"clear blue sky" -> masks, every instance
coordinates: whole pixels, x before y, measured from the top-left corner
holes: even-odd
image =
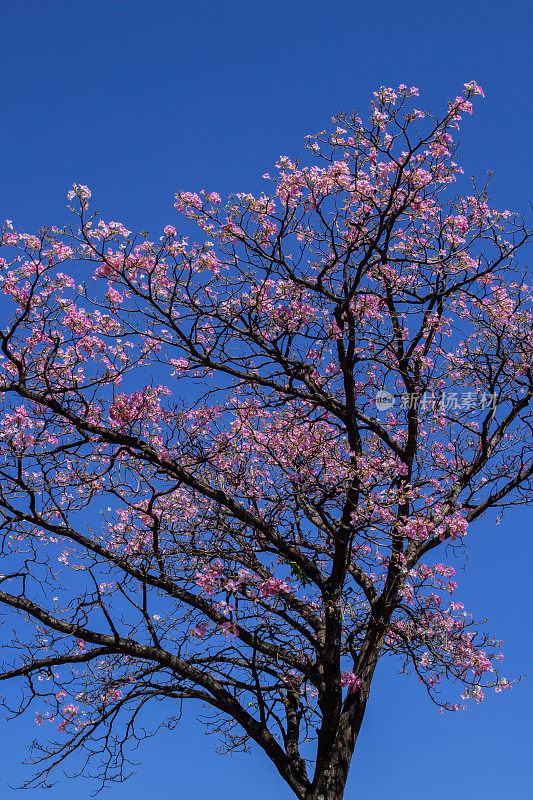
[[[414,84],[421,88],[420,106],[436,108],[458,92],[463,83],[475,78],[485,90],[486,99],[477,102],[474,118],[464,120],[462,160],[467,175],[475,174],[481,183],[488,169],[495,170],[492,186],[495,206],[527,210],[531,185],[531,62],[528,55],[533,20],[526,1],[368,2],[349,0],[278,2],[93,0],[89,2],[21,0],[2,4],[0,26],[2,192],[0,196],[0,218],[13,218],[20,229],[65,222],[66,191],[74,181],[88,184],[104,218],[120,220],[129,228],[155,230],[177,219],[171,202],[177,188],[256,192],[279,154],[301,154],[304,135],[324,128],[337,109],[365,111],[372,91],[381,85]],[[532,784],[526,764],[532,749],[530,720],[533,677],[503,695],[491,694],[483,705],[461,714],[439,716],[415,681],[395,674],[392,661],[378,672],[345,800],[391,797],[418,799],[528,797]],[[179,731],[149,741],[139,754],[144,763],[137,778],[107,791],[112,800],[145,798],[147,793],[190,800],[261,800],[293,797],[262,755],[221,757],[190,714]],[[526,673],[531,665],[531,577],[533,513],[521,509],[497,527],[482,522],[470,533],[470,558],[466,572],[459,571],[457,595],[475,615],[492,619],[491,631],[504,639],[507,675]],[[34,727],[32,717],[3,729],[0,797],[17,797],[5,782],[16,783],[25,773],[17,767]],[[90,797],[91,785],[82,782],[23,794],[29,800],[59,800],[72,793],[80,800]]]

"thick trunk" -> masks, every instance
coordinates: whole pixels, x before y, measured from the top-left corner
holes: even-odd
[[[345,709],[339,726],[335,744],[332,749],[328,762],[316,777],[309,791],[305,796],[304,800],[342,800],[349,772],[351,759],[355,748],[355,744],[363,721],[368,695],[368,689],[360,696],[353,696],[351,705]]]
[[[362,685],[352,693],[345,700],[334,739],[328,749],[327,758],[323,757],[315,775],[312,785],[301,800],[342,800],[348,776],[351,760],[362,724],[369,695],[373,676],[384,642],[387,629],[394,607],[392,602],[386,610],[380,609],[381,613],[368,632],[365,642],[360,652],[355,671],[362,681]]]
[[[313,789],[305,796],[305,800],[343,800],[346,778],[338,774],[334,774],[333,770],[324,772],[324,779],[321,784]]]

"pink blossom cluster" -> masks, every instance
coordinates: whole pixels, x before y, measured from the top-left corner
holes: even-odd
[[[351,692],[356,691],[362,684],[361,679],[356,676],[353,672],[341,671],[341,687],[348,687],[348,691]]]

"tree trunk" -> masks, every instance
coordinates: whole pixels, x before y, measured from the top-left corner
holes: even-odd
[[[319,774],[316,774],[312,786],[303,800],[342,800],[349,772],[351,759],[354,751],[357,738],[362,725],[368,697],[368,688],[359,696],[353,694],[352,703],[344,710],[339,726],[335,743],[332,749],[330,758]]]

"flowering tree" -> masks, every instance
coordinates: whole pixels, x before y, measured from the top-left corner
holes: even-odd
[[[217,193],[178,192],[176,208],[199,226],[202,243],[193,243],[168,226],[156,242],[90,213],[88,187],[75,185],[69,196],[77,224],[19,234],[8,220],[2,231],[1,289],[16,309],[1,338],[0,506],[3,553],[0,599],[15,634],[0,679],[22,678],[27,692],[15,715],[32,706],[36,723],[54,735],[35,742],[37,771],[29,784],[45,785],[50,770],[74,751],[84,750],[102,781],[121,777],[127,746],[142,736],[135,723],[148,701],[163,700],[176,711],[161,724],[177,725],[182,699],[193,698],[209,710],[207,723],[228,750],[259,744],[299,800],[340,800],[379,658],[390,654],[416,676],[440,711],[465,709],[464,699],[483,700],[483,688],[508,689],[514,681],[498,674],[499,642],[484,633],[455,598],[454,568],[436,560],[463,552],[468,526],[486,514],[532,498],[533,320],[530,289],[514,263],[529,234],[518,216],[490,208],[485,190],[454,198],[449,191],[459,172],[453,136],[479,87],[472,81],[439,117],[411,108],[415,87],[376,91],[369,125],[356,116],[337,115],[331,132],[308,138],[309,166],[280,157],[270,193],[233,196],[224,208]]]

